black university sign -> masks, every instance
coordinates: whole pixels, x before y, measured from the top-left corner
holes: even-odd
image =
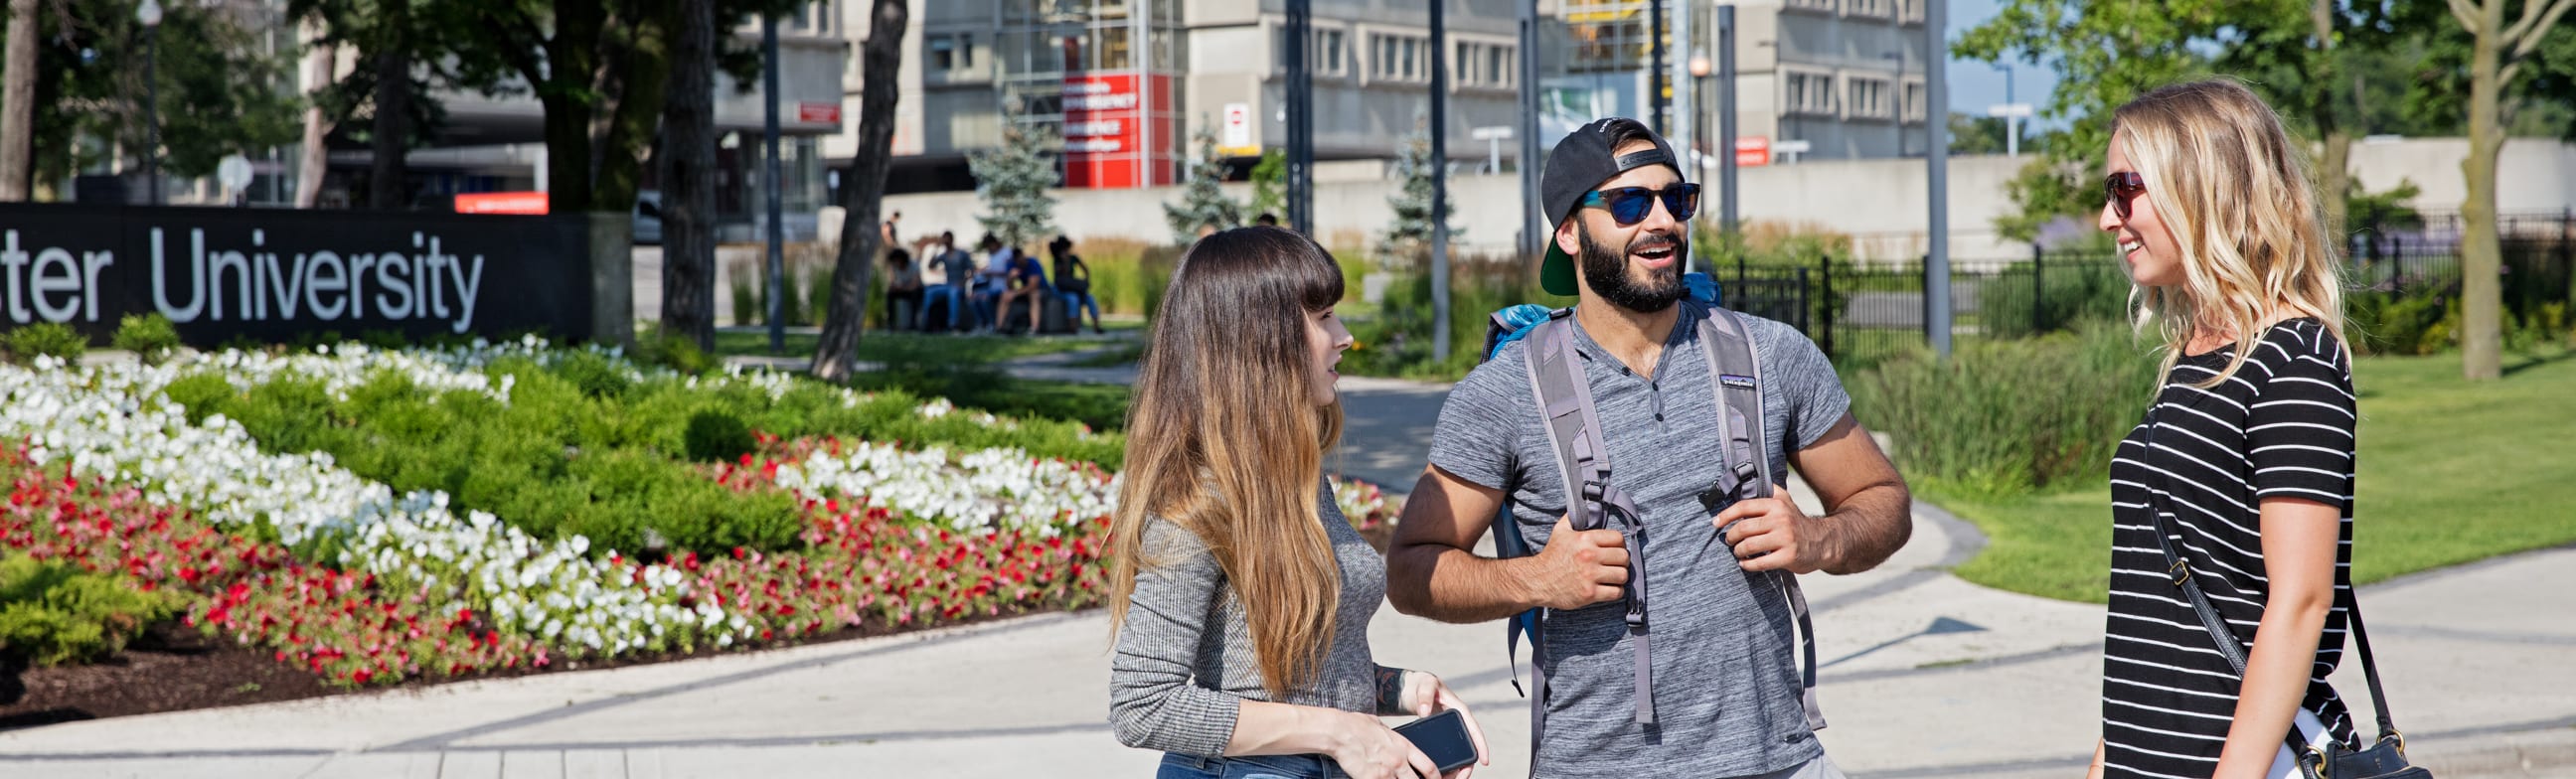
[[[563,340],[591,336],[592,280],[584,223],[578,219],[430,213],[22,204],[0,204],[0,329],[39,322],[66,323],[97,338],[112,333],[122,315],[158,312],[175,322],[185,341],[204,347],[240,336],[288,341],[301,333],[394,331],[413,337],[538,332]]]

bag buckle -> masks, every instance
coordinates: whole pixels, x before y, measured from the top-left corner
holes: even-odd
[[[2190,572],[2185,561],[2178,559],[2169,566],[2169,574],[2172,578],[2174,584],[2179,587],[2186,583],[2190,578]]]

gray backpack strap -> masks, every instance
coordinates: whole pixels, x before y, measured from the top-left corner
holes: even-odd
[[[1526,343],[1530,377],[1566,491],[1570,525],[1577,531],[1615,528],[1625,535],[1630,556],[1625,619],[1635,650],[1635,722],[1652,726],[1657,720],[1652,694],[1644,522],[1633,498],[1612,484],[1612,470],[1593,397],[1571,338],[1570,312],[1559,312],[1533,330]],[[1532,706],[1544,709],[1544,681]],[[1534,712],[1534,736],[1539,729]]]
[[[1710,367],[1713,395],[1720,400],[1721,450],[1725,460],[1718,488],[1732,501],[1771,497],[1776,478],[1770,469],[1761,393],[1762,379],[1758,355],[1741,315],[1723,308],[1709,307],[1700,327],[1700,339]],[[1794,574],[1776,570],[1769,573],[1792,612],[1801,645],[1801,700],[1810,730],[1826,728],[1817,697],[1817,654],[1810,610]]]

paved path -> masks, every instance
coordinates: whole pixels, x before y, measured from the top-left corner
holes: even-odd
[[[62,724],[0,733],[0,777],[735,777],[740,776],[1149,777],[1157,756],[1120,747],[1105,727],[1108,635],[1103,613],[1046,615],[959,629],[630,668],[446,685],[432,689]],[[1818,616],[1828,750],[1855,777],[2067,777],[2079,771],[2097,734],[2101,608],[2009,594],[1971,585],[1945,573],[1984,544],[1971,527],[1923,507],[1912,542],[1886,565],[1864,575],[1805,577]],[[2576,610],[2576,547],[2488,561],[2362,588],[2414,757],[2444,778],[2576,776]],[[1526,776],[1526,709],[1510,688],[1497,625],[1446,626],[1381,610],[1371,630],[1380,662],[1445,674],[1476,710],[1496,751],[1490,777]],[[1351,472],[1408,487],[1440,398],[1437,388],[1346,379],[1353,429],[1340,460]],[[2336,678],[2347,695],[2364,695],[2357,668]]]

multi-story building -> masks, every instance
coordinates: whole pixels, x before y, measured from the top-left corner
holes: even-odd
[[[1001,144],[1003,123],[1015,114],[1032,132],[1028,136],[1064,161],[1067,187],[1124,187],[1174,183],[1181,162],[1197,152],[1189,140],[1203,128],[1214,134],[1223,154],[1241,163],[1285,142],[1285,0],[913,0],[900,71],[890,192],[971,189],[967,155]],[[1393,159],[1404,136],[1424,126],[1431,64],[1427,6],[1398,0],[1315,0],[1311,16],[1316,148],[1318,160]],[[1447,22],[1452,74],[1448,149],[1457,159],[1482,159],[1487,145],[1473,140],[1475,127],[1512,125],[1519,71],[1514,6],[1507,0],[1450,0]],[[834,169],[845,169],[854,154],[860,80],[855,56],[846,80],[848,126],[824,147]],[[849,26],[854,44],[866,36],[864,7],[853,2]]]
[[[1925,69],[1933,49],[1924,20],[1924,0],[1748,0],[1692,3],[1689,36],[1668,36],[1665,68],[1717,52],[1715,6],[1736,6],[1737,114],[1739,138],[1760,139],[1779,161],[1919,156],[1927,153]],[[1609,115],[1648,115],[1651,0],[1553,0],[1549,38],[1542,64],[1547,141],[1590,118]],[[1674,92],[1674,111],[1693,111],[1694,139],[1675,139],[1703,148],[1714,142],[1718,89],[1712,77],[1692,80]],[[1685,0],[1665,0],[1667,12]]]

